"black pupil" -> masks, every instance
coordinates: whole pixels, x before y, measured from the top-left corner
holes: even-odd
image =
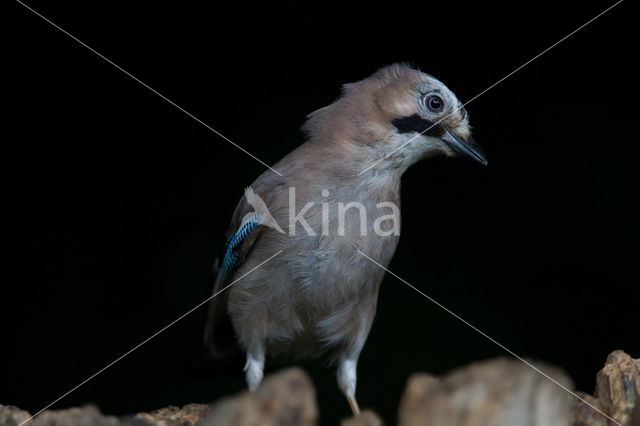
[[[438,97],[437,96],[433,96],[428,99],[428,105],[431,110],[437,111],[441,109],[443,105],[443,104],[442,100]]]

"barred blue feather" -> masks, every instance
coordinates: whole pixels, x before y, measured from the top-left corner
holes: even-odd
[[[238,260],[238,254],[236,249],[260,224],[261,214],[254,214],[231,236],[229,238],[226,245],[223,259],[223,263],[221,272],[225,274],[229,273],[237,264]]]

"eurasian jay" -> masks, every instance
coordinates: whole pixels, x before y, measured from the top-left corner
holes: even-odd
[[[252,183],[234,211],[214,286],[214,292],[230,287],[210,302],[205,341],[215,359],[225,356],[235,346],[246,353],[245,373],[249,389],[254,390],[261,383],[266,356],[289,355],[296,358],[328,355],[337,366],[337,382],[355,414],[360,411],[355,397],[357,362],[375,315],[379,287],[386,271],[360,254],[359,250],[386,268],[395,252],[399,237],[400,180],[404,171],[419,160],[439,155],[467,157],[486,165],[486,157],[470,136],[467,112],[453,93],[434,77],[401,64],[383,67],[365,80],[344,85],[341,97],[333,103],[310,114],[303,128],[309,139],[273,166],[282,176],[268,169]]]

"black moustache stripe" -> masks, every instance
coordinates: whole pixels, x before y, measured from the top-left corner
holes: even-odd
[[[439,123],[435,124],[428,120],[422,118],[416,114],[407,117],[399,118],[392,120],[392,125],[397,128],[399,133],[408,133],[415,132],[434,137],[441,137],[445,131],[444,127]]]

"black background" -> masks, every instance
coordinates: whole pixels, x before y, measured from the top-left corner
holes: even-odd
[[[206,298],[207,272],[223,241],[227,223],[243,189],[264,170],[263,166],[17,3],[9,15],[14,26],[4,67],[8,70],[4,146],[6,233],[1,308],[3,371],[0,378],[0,400],[35,412]],[[564,367],[580,390],[590,391],[608,352],[619,348],[639,357],[637,261],[638,249],[636,82],[630,66],[632,26],[628,21],[630,3],[625,2],[467,106],[476,138],[490,157],[489,168],[449,159],[435,159],[415,165],[403,178],[403,237],[390,269],[518,354]],[[345,4],[338,8],[298,4],[228,5],[182,2],[148,3],[86,2],[58,4],[32,0],[27,4],[270,165],[304,141],[299,128],[307,114],[338,97],[341,84],[365,78],[382,65],[406,61],[443,80],[465,102],[608,7],[612,2],[563,4],[538,2],[513,6],[415,3]],[[358,395],[361,405],[373,408],[392,424],[405,379],[415,370],[441,374],[466,363],[505,354],[503,350],[389,275],[383,284],[377,318],[360,362]],[[209,400],[244,389],[243,378],[196,378],[186,372],[199,350],[205,311],[201,308],[56,404],[57,408],[92,402],[108,413],[124,413]],[[332,424],[350,412],[335,384],[333,372],[318,363],[305,364],[317,385],[323,423]]]

